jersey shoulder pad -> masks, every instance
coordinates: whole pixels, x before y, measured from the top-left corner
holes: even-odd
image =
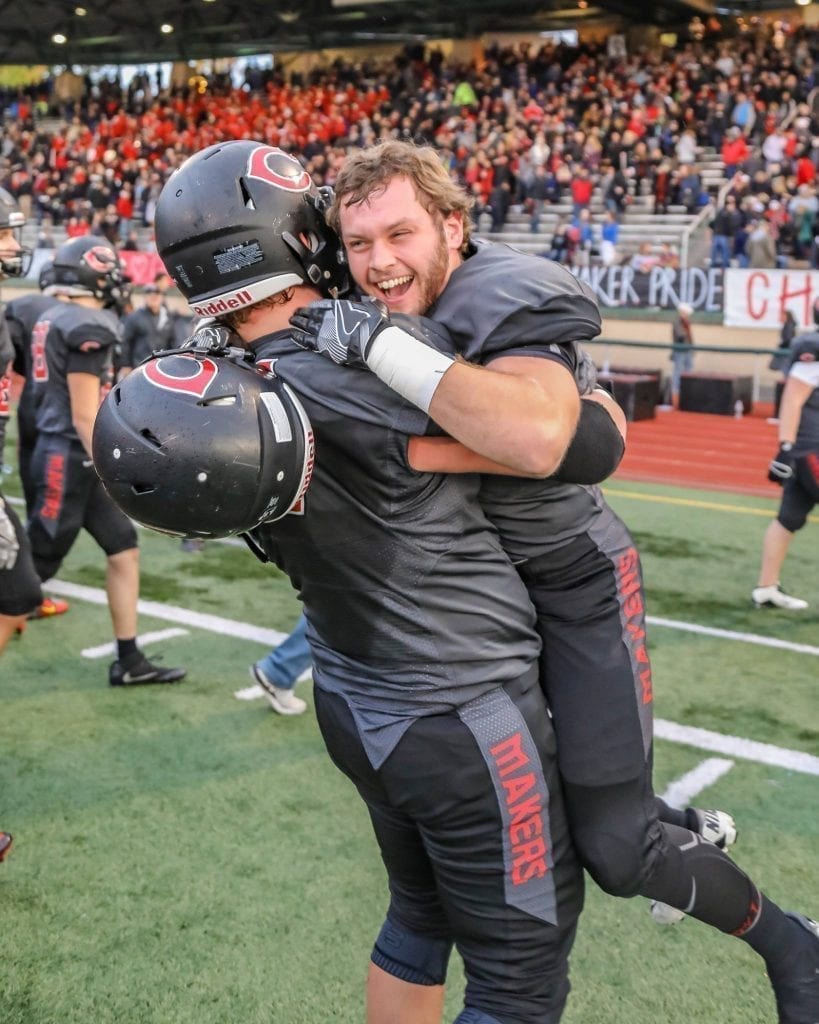
[[[116,317],[105,310],[90,310],[75,305],[54,319],[54,323],[59,326],[69,350],[87,353],[111,348],[120,342],[120,326]]]

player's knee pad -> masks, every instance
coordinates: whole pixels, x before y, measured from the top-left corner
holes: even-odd
[[[409,983],[430,986],[444,984],[452,944],[450,940],[437,938],[413,932],[388,918],[385,922],[376,940],[371,957],[373,963],[387,973]]]

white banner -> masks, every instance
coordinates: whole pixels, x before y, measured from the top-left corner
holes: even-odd
[[[780,329],[785,311],[791,310],[800,329],[815,328],[813,305],[819,300],[819,271],[788,269],[727,269],[724,278],[724,322],[725,326],[756,327]]]

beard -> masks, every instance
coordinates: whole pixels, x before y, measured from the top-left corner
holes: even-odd
[[[423,271],[416,274],[416,283],[418,287],[420,309],[412,311],[417,315],[425,315],[437,300],[444,289],[448,278],[449,268],[449,253],[444,226],[442,220],[438,225],[438,243],[431,257],[429,264]]]

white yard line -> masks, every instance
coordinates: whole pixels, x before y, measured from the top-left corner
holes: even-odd
[[[740,758],[804,773],[819,776],[819,758],[809,754],[735,736],[726,735],[694,727],[682,725],[662,719],[656,719],[654,723],[654,735],[658,738],[734,757]]]
[[[138,646],[142,649],[149,644],[180,636],[188,635],[189,630],[177,628],[169,628],[169,629],[141,634],[136,638]],[[115,642],[110,642],[95,647],[87,648],[81,651],[83,657],[93,659],[114,655],[116,648]]]
[[[733,631],[649,615],[645,620],[650,624],[697,634],[762,646],[791,651],[797,653],[819,656],[819,647],[782,640],[774,637],[769,637],[751,633]]]
[[[687,745],[731,757],[735,757],[813,775],[819,775],[819,757],[759,742],[657,719],[654,728],[655,736],[661,739]],[[248,640],[272,647],[282,642],[287,635],[278,631],[157,602],[141,600],[138,605],[140,614],[235,638]],[[739,642],[745,642],[786,649],[796,653],[814,655],[819,653],[819,649],[801,644],[787,644],[772,638],[709,628],[671,620],[648,618],[656,624]],[[53,579],[47,586],[51,593],[100,605],[107,604],[104,590]],[[238,693],[247,693],[250,687]],[[255,699],[247,696],[238,699]]]
[[[681,808],[691,805],[695,797],[715,783],[733,767],[734,761],[718,758],[709,758],[702,762],[695,768],[669,784],[668,788],[662,795],[662,799],[672,807]]]

